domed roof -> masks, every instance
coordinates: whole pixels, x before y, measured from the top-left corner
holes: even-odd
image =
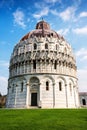
[[[60,39],[60,38],[65,39],[62,37],[58,34],[57,35],[57,31],[56,33],[55,31],[50,29],[50,25],[46,22],[43,20],[39,22],[36,24],[36,29],[28,33],[23,37],[22,38],[20,41],[22,41],[27,40],[27,39],[35,36],[38,37],[47,37],[45,36],[49,37],[52,37]]]
[[[36,29],[46,29],[50,30],[50,25],[46,22],[42,20],[43,21],[38,22],[36,26]]]

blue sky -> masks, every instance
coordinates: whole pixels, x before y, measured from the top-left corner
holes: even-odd
[[[0,91],[3,95],[7,93],[7,83],[9,72],[8,68],[9,64],[9,61],[14,45],[18,43],[21,38],[22,37],[27,33],[32,30],[35,29],[36,23],[42,19],[43,16],[44,20],[48,22],[53,30],[57,31],[60,34],[64,36],[66,40],[70,43],[74,51],[76,57],[77,65],[77,69],[78,81],[79,91],[87,91],[87,0],[38,0],[0,0]]]

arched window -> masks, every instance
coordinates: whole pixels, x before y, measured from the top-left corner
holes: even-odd
[[[36,60],[33,60],[33,69],[36,69]]]
[[[56,43],[56,50],[58,50],[58,45]]]
[[[51,33],[51,36],[53,36],[53,33]]]
[[[45,47],[45,49],[48,49],[48,44],[46,42]]]
[[[62,91],[62,84],[63,83],[59,82],[59,91]]]
[[[54,69],[57,69],[57,61],[55,59],[54,65]]]
[[[21,86],[21,92],[23,92],[23,87],[24,85],[22,81]]]
[[[34,46],[34,50],[38,49],[37,48],[37,44],[35,42]]]
[[[82,99],[82,104],[85,105],[86,105],[86,100],[84,99]]]
[[[46,89],[48,92],[49,88],[49,83],[50,82],[46,81]]]

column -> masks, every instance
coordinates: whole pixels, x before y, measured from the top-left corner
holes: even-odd
[[[40,71],[38,72],[42,72],[42,60],[40,58]]]
[[[39,104],[38,104],[41,109],[42,106],[42,91],[41,82],[39,85]]]
[[[25,72],[25,62],[24,60],[23,67],[23,75]]]
[[[76,84],[76,90],[75,88],[76,94],[75,98],[76,96],[76,107],[80,107],[79,95],[78,90],[78,86]]]
[[[17,89],[18,85],[16,85],[15,88],[16,89],[15,92],[15,107],[18,107],[16,106],[17,104]]]
[[[74,92],[74,98],[75,108],[76,106],[76,95],[75,90],[76,86],[73,86]]]
[[[67,84],[65,84],[65,89],[66,101],[66,108],[68,108],[68,100],[67,89]]]
[[[55,83],[53,83],[53,109],[55,106]]]
[[[26,96],[26,106],[28,109],[29,105],[29,83],[26,84],[27,89]]]

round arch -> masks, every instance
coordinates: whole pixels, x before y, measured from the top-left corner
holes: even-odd
[[[71,78],[69,78],[69,84],[71,81],[74,87],[75,85],[74,80]]]
[[[35,83],[33,82],[37,83],[40,83],[39,78],[35,77],[32,77],[29,79],[29,83]]]
[[[29,86],[30,100],[30,106],[38,106],[39,105],[40,95],[40,82],[39,78],[35,77],[37,76],[32,77],[34,76],[30,77],[29,82]]]
[[[41,81],[46,78],[50,79],[54,85],[55,83],[55,81],[53,77],[51,76],[44,76],[42,80]]]
[[[27,81],[27,82],[29,85],[33,84],[37,84],[35,83],[40,84],[40,79],[36,76],[31,76]]]
[[[64,77],[60,76],[56,79],[62,79],[63,80],[65,85],[67,84],[66,79]]]

